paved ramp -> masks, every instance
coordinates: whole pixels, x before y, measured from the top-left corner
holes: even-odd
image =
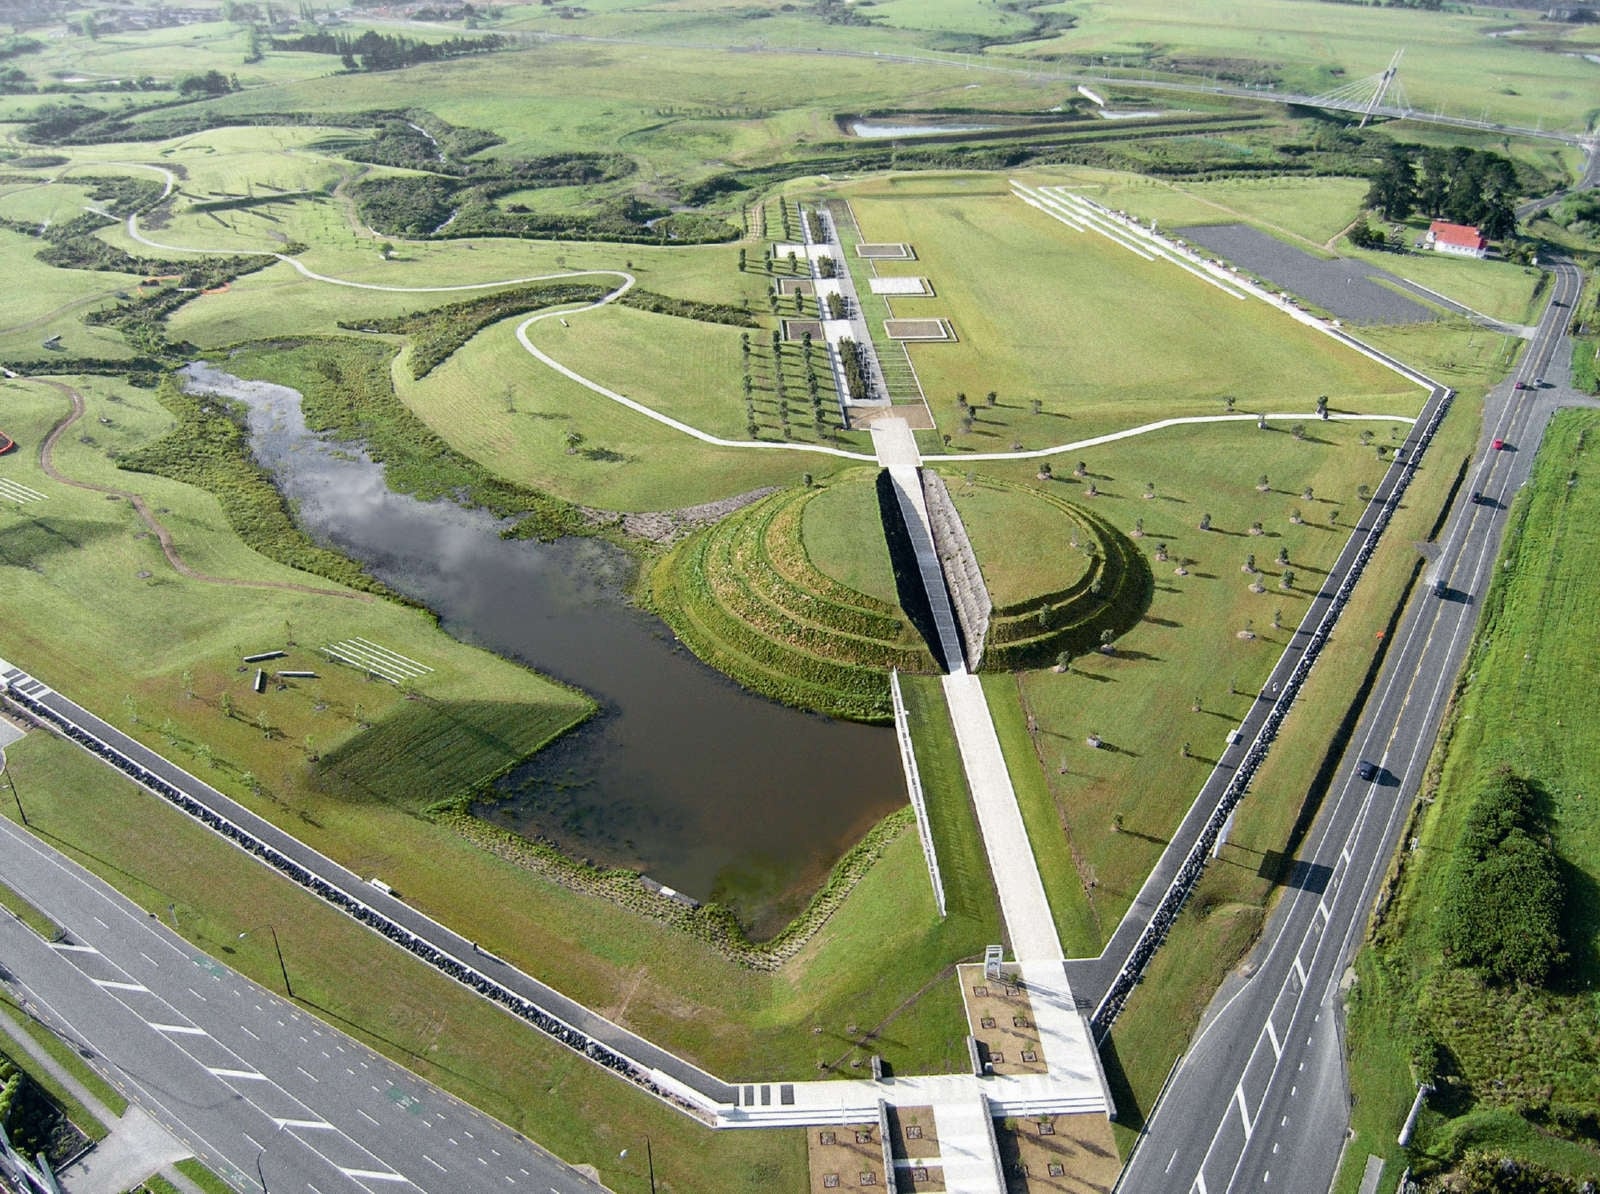
[[[953,610],[932,536],[931,524],[919,475],[920,456],[907,421],[899,418],[881,418],[871,424],[874,449],[880,462],[889,473],[917,560],[919,572],[939,639],[938,648],[945,667],[952,673],[965,673],[964,656]]]

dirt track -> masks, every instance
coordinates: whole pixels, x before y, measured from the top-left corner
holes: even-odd
[[[84,415],[85,405],[82,395],[66,383],[34,378],[68,396],[70,408],[66,416],[53,427],[40,446],[39,460],[42,471],[53,480],[73,488],[110,495],[127,500],[157,539],[170,566],[181,575],[200,582],[237,587],[278,589],[362,601],[373,601],[372,595],[351,590],[324,588],[292,582],[262,581],[218,577],[198,571],[187,564],[177,551],[170,532],[151,511],[140,496],[131,492],[70,478],[58,471],[52,462],[53,451],[61,436]]]

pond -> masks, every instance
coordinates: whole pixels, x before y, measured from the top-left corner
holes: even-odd
[[[388,489],[383,468],[354,445],[318,436],[305,427],[297,391],[270,383],[241,380],[207,364],[187,368],[189,388],[234,397],[246,406],[252,447],[312,537],[359,560],[387,585],[432,609],[450,634],[585,690],[600,703],[601,714],[519,767],[502,784],[505,800],[476,809],[479,815],[522,833],[547,837],[575,856],[636,868],[695,898],[726,902],[758,940],[776,932],[801,908],[838,858],[876,821],[906,801],[893,733],[796,711],[748,693],[692,656],[662,622],[627,602],[634,559],[611,544],[579,537],[546,544],[501,539],[498,519],[445,501],[424,502]]]

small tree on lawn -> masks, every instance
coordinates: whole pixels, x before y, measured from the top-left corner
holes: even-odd
[[[985,394],[985,403],[987,407],[992,408],[997,405],[997,391],[991,390]]]
[[[1262,492],[1266,492],[1270,491],[1270,482],[1267,474],[1261,474],[1258,480],[1257,487],[1258,491]]]
[[[1293,437],[1298,441],[1303,441],[1306,434],[1306,429],[1304,423],[1295,423],[1291,429]]]
[[[1198,524],[1198,529],[1205,531],[1211,530],[1212,520],[1210,513],[1203,513]]]
[[[584,441],[584,436],[579,432],[575,430],[567,430],[564,435],[564,439],[566,446],[566,454],[571,455],[577,453],[579,447]]]
[[[1040,465],[1037,475],[1038,479],[1043,480],[1049,480],[1053,477],[1052,467],[1049,462],[1045,462]]]
[[[1365,503],[1369,501],[1371,497],[1371,489],[1365,484],[1361,484],[1356,487],[1356,496],[1360,502]]]
[[[1328,399],[1328,395],[1321,395],[1317,398],[1316,405],[1316,412],[1319,418],[1326,420],[1329,418]]]
[[[1030,401],[1030,413],[1036,416],[1042,414],[1042,401],[1036,398]]]
[[[1063,649],[1057,654],[1055,669],[1058,673],[1070,673],[1073,655],[1070,649]]]
[[[1292,570],[1286,569],[1282,574],[1279,584],[1280,590],[1289,591],[1293,589],[1295,580],[1295,576]]]

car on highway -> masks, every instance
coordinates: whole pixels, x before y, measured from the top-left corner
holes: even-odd
[[[1497,438],[1492,441],[1491,449],[1498,451],[1504,450],[1506,444],[1504,440],[1500,438]]]
[[[1528,389],[1532,388],[1529,383],[1519,380],[1514,383],[1514,389],[1518,391],[1528,390]]]
[[[1472,491],[1470,499],[1473,504],[1483,504],[1484,498],[1480,491]]]
[[[1363,781],[1370,782],[1376,779],[1378,774],[1378,767],[1373,763],[1366,760],[1361,760],[1358,765],[1358,772],[1359,778]]]

